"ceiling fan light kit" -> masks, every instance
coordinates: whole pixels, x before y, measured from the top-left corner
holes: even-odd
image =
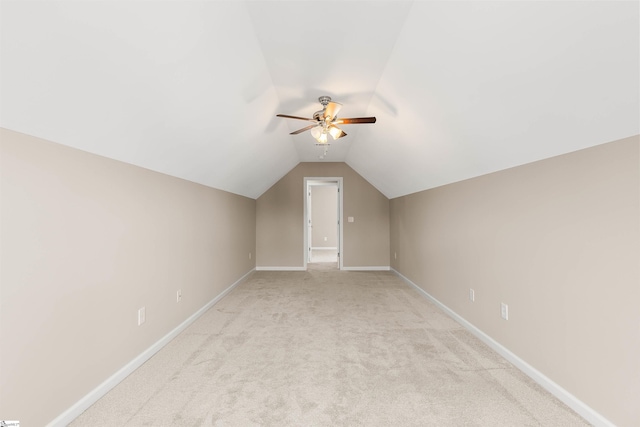
[[[311,135],[320,143],[327,143],[327,139],[326,132],[319,126],[317,126],[311,129]]]
[[[317,141],[317,145],[323,147],[323,154],[319,157],[322,159],[327,153],[329,144],[327,135],[331,136],[334,141],[347,135],[344,131],[337,126],[340,124],[353,124],[376,123],[376,117],[350,118],[346,118],[338,119],[337,115],[343,104],[331,101],[331,97],[327,96],[321,96],[318,99],[323,109],[314,113],[312,118],[307,118],[282,114],[278,114],[277,117],[281,117],[314,122],[314,124],[308,126],[290,133],[292,136],[310,130],[312,135]]]

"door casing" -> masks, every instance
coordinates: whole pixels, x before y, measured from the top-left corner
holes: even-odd
[[[338,198],[337,202],[338,206],[338,257],[339,269],[343,270],[343,181],[343,177],[304,177],[304,208],[303,231],[304,239],[303,252],[304,268],[306,271],[310,252],[309,226],[310,214],[310,187],[314,185],[326,185],[332,183],[336,184],[338,188]]]

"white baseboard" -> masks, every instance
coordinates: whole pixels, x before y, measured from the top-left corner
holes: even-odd
[[[235,287],[246,279],[254,270],[252,269],[218,295],[174,329],[146,350],[131,361],[93,390],[49,423],[47,427],[67,426],[71,422],[138,368],[196,320],[226,295]]]
[[[311,247],[312,250],[337,250],[337,247]]]
[[[286,267],[264,266],[256,266],[256,271],[306,271],[306,268],[301,266],[299,267]]]
[[[257,266],[255,271],[306,271],[306,267],[287,267]],[[364,266],[362,267],[343,267],[342,270],[353,271],[389,271],[391,267],[387,266]]]
[[[566,390],[503,346],[435,298],[396,270],[390,269],[397,275],[459,323],[474,335],[544,388],[568,406],[594,426],[611,427],[615,425],[610,421]]]
[[[351,267],[347,267],[343,266],[342,270],[353,271],[388,271],[390,270],[390,266],[373,266]]]

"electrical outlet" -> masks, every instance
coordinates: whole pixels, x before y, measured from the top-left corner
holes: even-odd
[[[397,252],[394,252],[394,259],[397,259]]]
[[[501,303],[501,316],[504,320],[508,320],[508,305],[504,303]]]
[[[470,288],[469,291],[469,298],[471,302],[474,302],[475,300],[475,292],[474,290]]]
[[[324,240],[325,242],[329,240],[328,239],[327,237],[324,237]]]
[[[146,311],[145,307],[143,307],[138,310],[138,326],[142,325],[146,320]]]
[[[249,260],[253,259],[252,258],[252,254],[253,253],[249,252]]]
[[[181,289],[180,288],[177,292],[176,297],[176,301],[179,302],[181,301],[182,295]]]

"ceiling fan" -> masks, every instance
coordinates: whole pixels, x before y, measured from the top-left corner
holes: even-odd
[[[376,123],[376,117],[350,118],[338,118],[337,115],[342,106],[342,104],[331,101],[331,97],[327,96],[322,96],[317,99],[323,107],[323,109],[314,113],[312,118],[307,118],[282,114],[277,114],[277,117],[288,118],[313,122],[313,124],[290,133],[292,136],[310,130],[313,137],[317,140],[319,144],[327,144],[328,139],[327,134],[331,135],[334,140],[341,138],[348,135],[336,125],[349,124],[353,124]]]

